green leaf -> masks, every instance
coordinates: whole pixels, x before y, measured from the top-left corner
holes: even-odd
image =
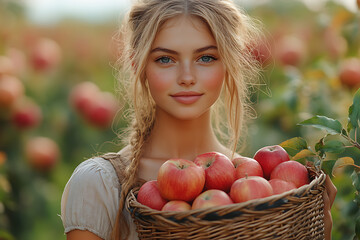
[[[326,160],[322,162],[322,166],[321,168],[327,175],[331,175],[332,173],[333,166],[335,165],[336,160]]]
[[[315,150],[319,155],[321,158],[325,158],[325,153],[322,149],[325,144],[324,142],[326,137],[326,136],[322,138],[315,144]]]
[[[355,170],[351,175],[352,181],[353,186],[354,186],[357,191],[360,191],[360,172],[359,172]]]
[[[347,137],[348,135],[348,131],[347,130],[343,128],[342,131],[342,135]]]
[[[349,108],[349,118],[348,127],[348,131],[352,129],[357,128],[360,126],[360,87],[355,94],[353,99],[353,103]]]
[[[358,217],[355,221],[355,231],[356,239],[360,239],[360,217]]]
[[[332,170],[332,175],[335,176],[339,169],[340,169],[346,166],[352,166],[358,168],[359,168],[358,166],[354,164],[354,160],[350,157],[341,157],[343,158],[339,158],[335,163]]]
[[[322,150],[320,151],[331,153],[339,153],[337,154],[344,152],[345,148],[345,146],[343,142],[336,140],[332,140],[325,142],[324,145],[318,147]]]
[[[354,128],[354,127],[351,122],[350,120],[350,116],[348,119],[347,129],[347,133],[348,131],[350,133]],[[350,114],[350,113],[352,110],[351,111],[352,107],[350,107],[349,110],[349,116]]]
[[[10,233],[5,231],[6,230],[0,230],[0,239],[3,240],[15,240],[15,239]]]
[[[302,150],[292,157],[292,160],[296,160],[296,161],[306,158],[310,156],[315,156],[315,152],[314,154],[311,150],[307,149],[304,149]]]
[[[296,161],[300,162],[301,163],[304,165],[306,165],[314,167],[318,170],[320,170],[322,160],[320,159],[318,155],[314,154],[313,155],[309,155],[304,158],[295,160]]]
[[[295,159],[297,160],[291,159],[298,162],[302,164],[303,165],[309,165],[310,166],[312,162],[310,164],[308,158],[309,157],[304,157],[306,158]]]
[[[359,238],[360,240],[360,217],[357,217],[355,221],[355,234],[358,240]]]
[[[343,128],[340,122],[337,120],[332,119],[325,116],[316,116],[299,123],[299,125],[310,126],[327,131],[328,133],[333,135],[342,133]]]
[[[356,190],[355,194],[354,201],[357,205],[358,206],[360,207],[360,197],[359,193],[360,189],[360,173],[358,169],[355,169],[351,175],[352,181],[352,183]],[[360,221],[355,223],[357,225],[356,228],[357,228],[356,233],[359,238],[360,236]],[[359,216],[357,220],[357,221],[360,220]]]
[[[299,153],[300,152],[305,149],[308,149],[308,145],[305,139],[304,139],[300,137],[296,137],[285,141],[279,144],[281,146],[286,150],[288,154],[292,157]]]

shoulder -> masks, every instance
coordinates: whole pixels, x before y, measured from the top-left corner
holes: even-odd
[[[116,182],[117,178],[116,173],[111,163],[107,160],[101,157],[94,157],[89,159],[88,159],[79,164],[74,171],[70,179],[75,178],[80,178],[86,180],[96,180],[93,178],[105,178],[111,180],[111,182]]]
[[[131,156],[131,148],[130,146],[126,146],[118,152],[109,152],[102,155],[100,157],[109,161],[113,164],[114,164],[114,161],[121,161],[122,165],[126,165],[129,164]]]
[[[62,199],[66,201],[70,199],[81,202],[83,197],[90,195],[94,195],[101,196],[105,191],[114,192],[118,192],[120,188],[119,181],[115,170],[110,162],[100,157],[94,157],[84,161],[77,166],[73,172],[65,187]]]
[[[118,154],[120,154],[125,157],[129,157],[131,154],[131,147],[132,146],[128,145],[126,146],[119,151]]]
[[[118,201],[120,189],[120,185],[115,171],[110,162],[100,157],[94,157],[84,161],[77,166],[67,183],[64,189],[61,201],[61,218],[65,228],[65,233],[75,229],[84,230],[88,230],[105,239],[109,238],[108,233],[110,233],[115,220],[118,208]]]
[[[118,180],[117,178],[116,171],[113,165],[110,160],[112,158],[118,158],[120,155],[124,162],[128,162],[130,158],[131,150],[130,146],[126,146],[116,153],[107,153],[100,156],[93,157],[86,160],[79,164],[74,171],[72,177],[78,175],[84,178],[91,178],[97,176],[109,178],[112,180]]]

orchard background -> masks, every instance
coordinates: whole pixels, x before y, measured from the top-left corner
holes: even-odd
[[[36,25],[28,21],[21,1],[0,1],[0,239],[65,239],[62,223],[59,216],[61,195],[67,181],[78,164],[87,158],[100,153],[119,150],[122,146],[116,137],[126,124],[126,120],[121,117],[126,109],[116,91],[116,71],[114,67],[116,56],[116,45],[111,40],[117,29],[118,18],[106,22],[94,23],[68,18],[49,26]],[[275,145],[294,137],[303,137],[313,146],[325,132],[297,124],[318,114],[336,119],[345,124],[348,120],[348,109],[353,102],[353,97],[360,84],[360,12],[356,9],[350,10],[332,1],[327,1],[322,8],[311,9],[300,1],[273,0],[256,6],[247,6],[247,11],[254,17],[262,21],[267,32],[266,45],[259,45],[255,51],[264,67],[261,79],[254,89],[252,96],[255,117],[250,123],[243,155],[252,157],[256,150],[266,145]],[[355,219],[360,215],[358,206],[354,200],[355,190],[348,169],[344,168],[331,178],[339,190],[332,209],[333,223],[333,239],[353,239],[355,234]],[[360,149],[349,147],[343,151],[334,153],[338,157],[349,156],[353,158],[356,165],[360,165]],[[359,72],[351,74],[341,72],[346,68],[355,68]],[[91,101],[87,100],[90,94]]]

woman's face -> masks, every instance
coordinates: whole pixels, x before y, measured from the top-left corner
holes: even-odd
[[[157,114],[166,114],[179,119],[189,120],[197,118],[209,111],[211,106],[215,103],[219,96],[222,88],[225,72],[224,66],[220,58],[216,43],[206,24],[199,19],[194,17],[180,16],[169,20],[162,26],[153,43],[146,68],[146,76],[151,94],[156,103],[157,109]]]

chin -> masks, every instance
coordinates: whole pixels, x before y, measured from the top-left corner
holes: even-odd
[[[198,120],[205,117],[210,117],[210,108],[205,109],[201,109],[194,107],[183,107],[181,108],[175,108],[167,110],[166,110],[159,108],[157,110],[157,117],[164,116],[169,119],[175,119],[183,121],[187,121]]]
[[[178,119],[183,121],[187,121],[198,120],[205,117],[206,119],[207,115],[210,116],[210,114],[207,114],[211,111],[205,111],[201,112],[197,111],[183,111],[175,114],[172,116]]]

